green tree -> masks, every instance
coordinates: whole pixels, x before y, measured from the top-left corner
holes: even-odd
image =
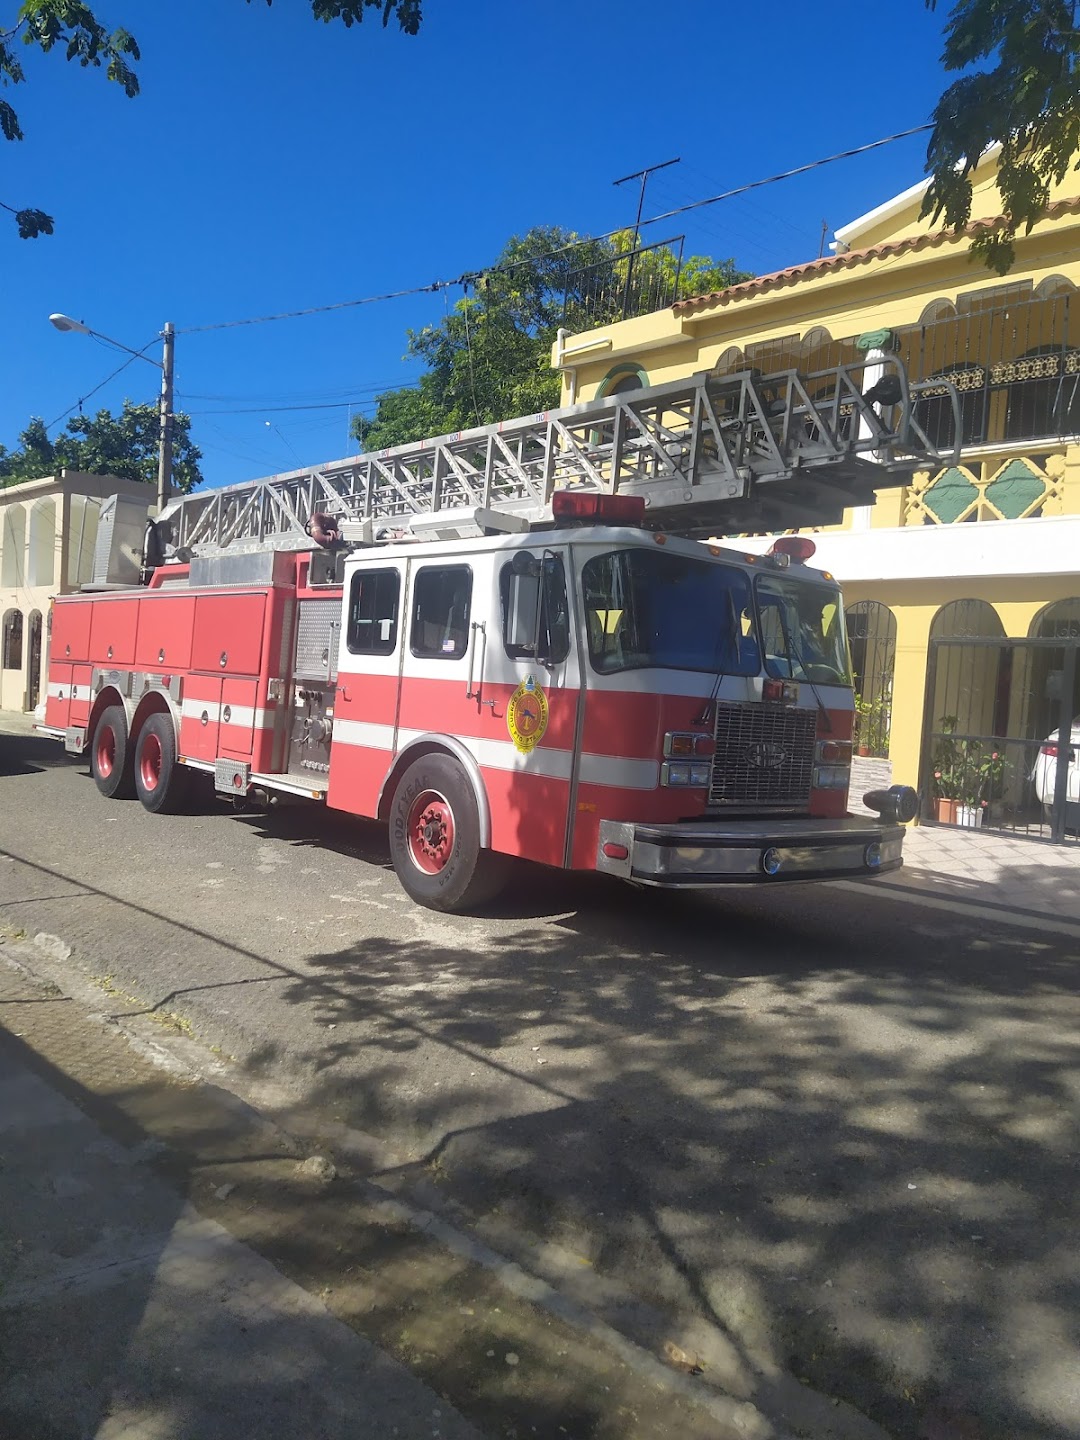
[[[56,51],[85,67],[104,68],[108,80],[118,83],[130,99],[139,94],[139,82],[134,66],[141,58],[136,38],[123,27],[110,31],[84,0],[21,0],[13,26],[0,30],[0,89],[24,83],[27,77],[18,58],[17,43],[37,48],[46,54]],[[372,8],[381,14],[384,29],[393,17],[404,34],[417,35],[421,22],[421,0],[309,0],[313,17],[325,23],[341,22],[347,29],[360,22]],[[21,239],[53,234],[54,218],[33,207],[18,208],[0,201],[0,207],[13,214]],[[0,134],[10,142],[24,138],[16,111],[8,101],[0,99]]]
[[[1046,210],[1051,186],[1062,181],[1080,152],[1080,34],[1075,25],[1075,0],[956,0],[945,27],[944,68],[961,76],[945,90],[932,115],[934,126],[927,153],[927,170],[932,176],[921,213],[943,219],[951,230],[963,229],[972,216],[972,172],[988,145],[1001,143],[998,183],[1002,199],[1003,225],[973,238],[972,251],[993,271],[1004,275],[1015,261],[1015,235],[1028,232]],[[929,9],[936,9],[936,0],[925,0]]]
[[[63,468],[93,474],[106,474],[155,485],[158,465],[159,413],[156,404],[137,404],[125,399],[119,417],[102,408],[95,416],[74,416],[55,440],[50,440],[43,420],[34,417],[20,436],[20,448],[10,452],[0,445],[0,487],[56,474]],[[200,469],[201,452],[190,438],[190,417],[178,413],[173,420],[173,489],[187,494],[203,479]]]
[[[567,315],[586,317],[581,328],[619,319],[633,236],[629,230],[604,241],[585,237],[548,225],[511,238],[491,268],[472,277],[465,294],[437,325],[409,332],[407,358],[423,361],[425,368],[417,385],[385,392],[377,397],[375,417],[356,417],[352,433],[369,451],[554,408],[560,399],[560,376],[550,368],[550,350]],[[702,256],[684,263],[680,295],[722,288],[745,278],[731,260],[718,263]],[[673,295],[678,260],[668,248],[635,256],[633,286],[645,285],[649,293]]]

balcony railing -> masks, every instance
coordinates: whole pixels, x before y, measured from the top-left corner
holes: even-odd
[[[684,237],[680,236],[635,249],[572,271],[567,278],[564,302],[564,324],[569,330],[577,331],[651,313],[668,307],[680,298]]]

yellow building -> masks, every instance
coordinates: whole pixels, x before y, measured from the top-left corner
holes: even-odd
[[[1071,173],[1038,226],[1017,241],[1017,264],[1001,279],[971,259],[970,238],[1001,215],[993,151],[976,171],[971,225],[957,238],[919,218],[925,181],[838,230],[831,255],[676,304],[665,310],[562,338],[552,358],[563,374],[564,405],[707,371],[821,371],[841,363],[864,364],[869,341],[902,357],[913,381],[946,375],[961,392],[962,462],[879,493],[877,506],[849,511],[843,526],[817,531],[817,563],[835,573],[844,585],[863,750],[888,762],[893,780],[919,785],[926,797],[925,818],[953,819],[955,807],[935,804],[938,797],[982,811],[977,821],[1033,834],[1063,834],[1066,810],[1049,808],[1056,773],[1039,752],[1048,735],[1080,714],[1080,286],[1080,193]],[[917,419],[941,450],[950,448],[954,429],[949,402],[930,393],[917,406]],[[1068,775],[1068,825],[1080,816],[1076,763]]]

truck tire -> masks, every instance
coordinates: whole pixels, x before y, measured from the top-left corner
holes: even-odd
[[[444,753],[434,752],[419,759],[407,769],[398,784],[390,811],[390,850],[395,870],[405,892],[418,904],[442,912],[463,912],[490,901],[504,886],[507,869],[506,859],[481,848],[479,814],[472,787],[459,762]]]
[[[153,813],[174,813],[181,808],[187,797],[188,777],[183,767],[177,763],[175,733],[172,721],[168,715],[157,713],[148,717],[139,733],[135,756],[134,771],[135,784],[138,796],[145,808]]]
[[[96,725],[91,744],[90,762],[92,775],[99,791],[108,798],[131,799],[135,796],[134,759],[125,710],[122,706],[110,706],[103,710]]]

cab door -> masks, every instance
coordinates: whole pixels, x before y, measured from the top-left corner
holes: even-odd
[[[524,536],[521,544],[488,552],[483,630],[474,629],[468,715],[491,808],[493,849],[560,867],[568,857],[575,742],[582,693],[566,546],[547,547]]]
[[[404,623],[406,565],[380,556],[362,557],[346,565],[337,664],[337,681],[333,704],[327,804],[357,815],[376,816],[380,791],[395,755]]]

